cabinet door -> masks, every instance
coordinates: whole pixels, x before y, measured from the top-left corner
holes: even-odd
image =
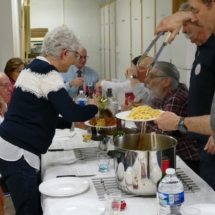
[[[100,10],[101,30],[101,36],[100,51],[101,61],[100,65],[101,65],[100,69],[101,67],[100,72],[100,79],[104,79],[105,75],[105,58],[104,53],[105,45],[105,41],[104,37],[105,35],[104,14],[104,8],[103,6]]]
[[[163,18],[172,14],[172,1],[168,0],[156,0],[156,26],[158,25]],[[165,46],[158,60],[163,61],[171,62],[171,45],[167,44],[169,45]],[[163,36],[157,41],[156,46],[156,53],[157,53],[163,42],[167,36],[167,34],[166,32],[164,36]]]
[[[137,56],[141,54],[141,47],[142,41],[141,43],[142,38],[141,31],[141,1],[139,0],[131,0],[131,39],[132,37],[131,44],[131,55],[132,59]]]
[[[110,53],[109,50],[110,52],[109,41],[109,31],[110,33],[109,28],[109,5],[106,5],[104,8],[104,17],[105,33],[105,37],[104,35],[105,43],[105,47],[104,51],[105,59],[105,69],[104,67],[105,78],[110,78],[110,72],[109,65],[110,67],[109,63],[110,65],[109,58]]]
[[[115,27],[116,26],[115,19],[115,2],[114,2],[109,5],[109,17],[110,23],[109,21],[110,29],[110,78],[114,78],[116,77],[115,56],[116,58],[115,49],[115,44],[116,46],[115,41],[116,34]]]
[[[177,35],[173,42],[171,44],[171,62],[177,67],[180,72],[180,82],[184,83],[188,86],[189,86],[189,82],[190,72],[195,55],[196,47],[196,45],[191,43],[189,39],[186,39],[182,32],[180,31],[179,35]]]
[[[155,21],[155,0],[142,0],[142,27],[143,31],[142,33],[143,37],[142,52],[143,53],[149,45],[154,37]],[[154,52],[155,48],[154,47],[150,50],[149,55],[150,56],[154,56]]]
[[[116,3],[116,53],[117,57],[116,58],[117,78],[123,80],[121,81],[125,81],[125,73],[127,68],[130,67],[131,58],[130,53],[130,38],[131,40],[130,33],[130,0],[117,0]],[[124,95],[120,94],[118,94],[117,99],[118,97],[119,103],[124,103]]]

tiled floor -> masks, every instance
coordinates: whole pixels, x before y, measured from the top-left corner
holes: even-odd
[[[7,198],[5,199],[6,209],[6,215],[15,215],[15,212],[13,204],[11,198]]]

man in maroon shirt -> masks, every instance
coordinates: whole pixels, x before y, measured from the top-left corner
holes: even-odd
[[[152,104],[151,106],[156,109],[161,109],[165,111],[170,111],[175,113],[180,116],[186,117],[188,108],[188,91],[187,86],[179,82],[180,77],[179,72],[176,67],[172,64],[167,62],[157,62],[151,70],[145,80],[145,82],[149,89],[153,97]],[[199,154],[196,141],[191,139],[187,137],[187,135],[178,131],[164,131],[158,128],[158,126],[151,121],[147,122],[146,129],[146,133],[157,132],[155,133],[172,136],[178,140],[176,148],[176,152],[181,158],[189,166],[197,173],[199,168]]]

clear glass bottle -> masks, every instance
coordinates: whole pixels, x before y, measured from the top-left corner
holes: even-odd
[[[159,184],[158,187],[159,202],[160,206],[160,210],[159,215],[168,215],[172,214],[177,215],[182,215],[181,210],[182,203],[184,202],[184,188],[182,183],[177,177],[175,173],[175,169],[171,168],[168,168],[166,171],[166,175]]]
[[[114,133],[113,135],[113,139],[116,139],[117,138],[125,135],[124,131],[122,129],[122,124],[121,119],[118,119],[117,117],[117,129]]]
[[[113,97],[112,89],[110,88],[108,88],[106,94],[107,97],[109,101],[109,103],[105,108],[110,110],[111,111],[113,116],[115,116],[118,112],[118,101],[114,98]]]
[[[106,96],[104,91],[102,91],[102,95],[99,100],[100,104],[100,109],[99,107],[100,110],[105,108],[110,102],[108,98]]]

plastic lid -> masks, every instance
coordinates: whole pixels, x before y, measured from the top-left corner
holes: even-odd
[[[82,93],[85,91],[81,90],[79,92],[80,94],[84,94]]]
[[[171,168],[167,168],[169,169],[166,169],[166,174],[175,174],[175,169]]]

